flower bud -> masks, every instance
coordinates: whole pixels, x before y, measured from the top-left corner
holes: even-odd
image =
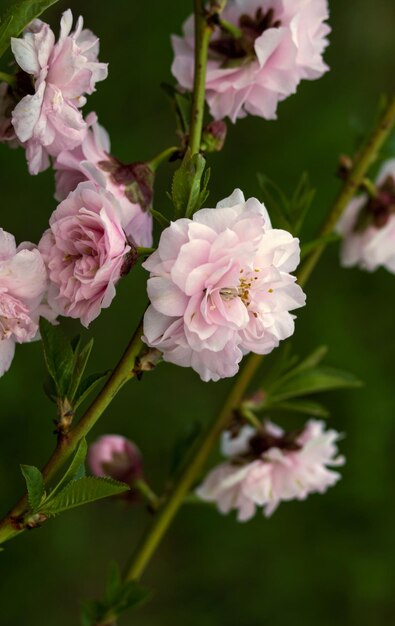
[[[92,473],[97,476],[106,476],[131,485],[135,481],[141,478],[143,474],[143,466],[141,453],[134,443],[120,435],[103,435],[89,447],[88,458],[88,463]]]
[[[224,120],[215,120],[210,123],[203,129],[202,140],[202,147],[203,151],[208,152],[214,152],[221,151],[224,145],[226,139],[227,133],[227,126]]]

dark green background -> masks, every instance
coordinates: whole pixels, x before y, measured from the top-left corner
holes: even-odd
[[[331,425],[347,434],[340,447],[348,458],[340,484],[325,495],[282,505],[269,521],[259,515],[244,526],[207,508],[190,507],[182,510],[143,579],[156,592],[153,601],[138,613],[126,615],[121,624],[143,626],[285,626],[290,622],[307,626],[367,626],[395,624],[394,446],[395,442],[393,276],[381,270],[372,275],[355,270],[340,270],[336,245],[325,257],[307,288],[308,304],[298,315],[294,344],[301,354],[321,344],[330,345],[329,363],[354,372],[367,383],[363,390],[334,394],[326,399],[332,411]],[[318,190],[307,228],[308,236],[327,213],[339,185],[334,174],[339,154],[352,152],[359,137],[375,117],[379,93],[393,89],[395,6],[393,0],[331,1],[331,44],[326,56],[332,70],[322,80],[302,83],[297,95],[280,105],[278,122],[249,118],[231,127],[225,151],[212,157],[211,204],[240,186],[247,195],[259,195],[255,173],[261,170],[290,190],[303,170],[308,170]],[[76,626],[80,600],[100,595],[109,561],[115,558],[123,564],[148,521],[146,512],[108,501],[70,512],[9,543],[0,557],[0,624],[6,626]],[[181,1],[72,1],[61,2],[46,15],[56,30],[61,10],[71,6],[75,15],[83,13],[87,24],[101,39],[101,59],[110,61],[109,77],[89,100],[86,110],[97,110],[101,123],[110,131],[114,154],[128,161],[147,159],[174,142],[172,113],[158,85],[170,77],[170,32],[177,32],[192,3]],[[203,384],[193,372],[165,365],[123,390],[91,434],[119,432],[135,440],[144,452],[147,476],[159,490],[166,479],[175,441],[195,423],[208,421],[218,409],[231,383]],[[18,463],[43,465],[53,445],[53,408],[42,392],[44,370],[40,344],[18,347],[12,369],[0,382],[0,474],[1,514],[5,513],[23,489]],[[54,207],[52,172],[29,178],[22,152],[0,147],[1,226],[21,240],[38,240]],[[111,310],[104,311],[85,336],[95,336],[94,370],[111,367],[117,360],[144,307],[144,274],[139,268],[121,283]],[[169,206],[165,197],[173,168],[165,166],[159,176],[156,194],[157,208]],[[76,322],[65,325],[70,334],[80,331]],[[294,426],[294,418],[281,423]]]

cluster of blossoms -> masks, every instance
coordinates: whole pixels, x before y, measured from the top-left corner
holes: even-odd
[[[184,218],[176,221],[163,231],[157,249],[143,265],[149,271],[148,292],[151,304],[146,313],[144,321],[145,340],[149,346],[157,348],[163,352],[164,360],[186,367],[192,367],[206,382],[234,375],[244,354],[252,351],[259,354],[268,354],[283,340],[294,333],[294,316],[288,312],[305,304],[304,293],[290,273],[296,268],[299,262],[299,241],[285,231],[273,229],[265,207],[255,197],[246,201],[241,191],[236,189],[230,197],[221,201],[215,209],[201,209],[194,214],[193,219]]]
[[[337,226],[337,231],[343,238],[341,253],[341,262],[344,267],[358,266],[362,269],[372,272],[382,266],[391,272],[395,274],[395,159],[392,159],[383,164],[371,197],[365,193],[355,197],[348,206]]]
[[[345,459],[338,455],[336,443],[340,435],[334,430],[324,431],[324,423],[311,419],[302,431],[292,435],[286,433],[274,423],[265,422],[260,430],[245,425],[234,438],[229,432],[224,432],[222,440],[222,453],[228,460],[212,470],[197,491],[197,495],[203,500],[217,503],[218,509],[224,514],[236,508],[239,521],[246,521],[254,516],[257,506],[263,507],[264,514],[269,517],[282,501],[303,500],[311,493],[323,493],[340,479],[340,475],[329,468],[342,465]]]
[[[328,0],[229,0],[216,27],[211,41],[206,81],[206,97],[212,116],[217,120],[228,116],[233,122],[249,114],[274,120],[278,103],[294,92],[302,79],[316,80],[329,69],[321,57],[328,43],[327,36],[331,28],[324,22],[328,17]],[[183,25],[183,38],[174,36],[172,40],[175,57],[172,67],[173,74],[183,89],[192,90],[194,75],[194,19],[192,15]]]
[[[150,247],[152,243],[152,218],[148,210],[152,199],[152,172],[147,164],[124,165],[111,155],[109,138],[105,130],[98,124],[96,114],[90,113],[85,120],[80,110],[86,101],[86,95],[94,92],[96,83],[107,77],[107,65],[98,61],[99,41],[92,32],[83,29],[82,17],[78,20],[76,28],[72,32],[72,15],[69,9],[62,15],[59,40],[47,24],[39,20],[33,21],[19,39],[12,38],[11,47],[19,68],[11,85],[0,83],[0,141],[25,148],[30,174],[36,174],[47,168],[52,158],[56,181],[56,197],[60,204],[51,216],[49,228],[44,234],[37,249],[28,243],[15,250],[12,235],[2,234],[0,303],[1,315],[1,375],[9,368],[14,350],[14,343],[30,341],[38,335],[38,316],[44,312],[51,320],[61,315],[77,318],[86,326],[113,300],[116,283],[135,261],[137,246]]]

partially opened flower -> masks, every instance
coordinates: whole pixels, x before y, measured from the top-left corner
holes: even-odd
[[[235,190],[232,196],[221,201],[215,209],[201,209],[194,214],[192,219],[179,219],[163,231],[157,249],[143,265],[150,273],[148,293],[151,304],[144,317],[144,339],[147,344],[162,351],[164,360],[186,367],[192,367],[206,381],[232,376],[236,373],[243,355],[251,351],[261,354],[268,354],[283,340],[294,333],[294,317],[289,311],[305,305],[305,295],[291,274],[299,262],[299,241],[283,230],[272,229],[268,215],[263,205],[254,198],[245,201],[241,190]]]
[[[329,468],[344,464],[344,457],[338,456],[337,443],[340,434],[333,430],[324,431],[324,423],[312,419],[300,433],[288,434],[272,423],[266,422],[259,431],[249,426],[243,427],[237,437],[233,438],[229,432],[224,433],[222,441],[222,453],[229,459],[212,470],[197,491],[199,497],[207,501],[216,502],[219,510],[224,514],[236,508],[239,521],[246,521],[253,517],[257,507],[263,507],[263,513],[269,517],[282,501],[303,500],[311,493],[323,493],[340,479],[340,474]]]
[[[14,94],[17,104],[12,113],[12,122],[17,138],[25,146],[30,174],[36,174],[49,166],[49,156],[56,156],[64,149],[72,149],[79,145],[85,137],[87,126],[79,109],[86,103],[85,95],[95,92],[95,83],[107,77],[107,64],[99,63],[97,59],[99,48],[98,38],[89,30],[83,30],[83,20],[79,18],[76,29],[72,31],[72,14],[69,9],[62,16],[59,40],[55,44],[55,36],[49,25],[39,20],[34,20],[25,31],[22,38],[12,38],[11,45],[16,61],[22,70],[17,76],[17,88]]]
[[[0,228],[0,377],[9,369],[14,355],[16,343],[23,343],[32,341],[37,336],[40,311],[40,306],[47,287],[47,275],[44,263],[39,251],[30,244],[21,244],[17,249],[14,237]]]
[[[83,325],[88,326],[99,314],[102,308],[108,307],[115,295],[115,286],[129,262],[134,252],[127,240],[124,229],[131,217],[125,216],[117,200],[111,193],[99,188],[93,182],[82,183],[59,205],[50,218],[50,227],[44,234],[38,246],[47,265],[50,282],[48,293],[49,303],[58,314],[80,319]]]
[[[328,0],[229,0],[221,17],[239,31],[237,36],[224,27],[217,26],[210,42],[206,81],[206,95],[211,114],[216,120],[228,116],[232,121],[250,114],[269,119],[276,118],[277,104],[294,92],[302,79],[316,79],[329,69],[322,59],[323,52],[328,44],[327,36],[331,28],[324,22],[328,17]],[[183,89],[192,90],[194,74],[194,19],[192,15],[184,24],[182,37],[173,36],[172,41],[175,56],[171,71]]]
[[[384,164],[379,174],[376,185],[376,192],[370,197],[365,193],[355,197],[349,204],[337,226],[337,231],[343,238],[341,250],[341,264],[346,267],[358,266],[362,269],[372,272],[382,266],[391,272],[395,274],[395,159],[391,159]]]
[[[91,470],[95,476],[107,476],[119,481],[131,484],[136,480],[142,478],[143,472],[143,466],[142,457],[140,451],[133,442],[120,435],[103,435],[94,442],[89,448],[87,460]]]
[[[152,218],[147,206],[143,206],[136,202],[132,202],[128,196],[126,181],[128,166],[122,164],[110,155],[110,142],[108,134],[103,127],[98,124],[96,113],[90,113],[87,117],[88,131],[82,143],[75,149],[61,152],[56,159],[54,165],[56,172],[56,195],[58,200],[63,200],[69,193],[75,189],[79,182],[88,180],[94,182],[100,187],[107,189],[116,197],[125,215],[129,221],[125,226],[126,235],[138,246],[147,247],[152,247]],[[123,177],[118,176],[121,169],[123,173]]]

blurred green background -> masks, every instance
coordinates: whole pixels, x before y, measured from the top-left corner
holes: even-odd
[[[340,446],[347,459],[342,481],[324,496],[312,496],[305,502],[284,503],[269,521],[258,515],[250,524],[238,524],[232,515],[223,517],[208,507],[184,507],[145,574],[144,582],[155,590],[154,600],[140,611],[123,617],[121,624],[139,626],[286,626],[290,621],[307,626],[366,626],[395,624],[395,485],[394,456],[395,436],[393,276],[381,270],[372,275],[355,270],[340,270],[336,245],[325,256],[307,288],[308,304],[298,315],[294,345],[301,355],[320,344],[330,345],[328,363],[352,371],[367,383],[361,391],[341,392],[326,398],[332,412],[331,426],[347,434]],[[393,0],[330,1],[332,32],[326,58],[332,70],[320,81],[303,83],[295,96],[280,105],[278,122],[249,118],[230,128],[225,151],[212,157],[211,205],[240,185],[246,195],[260,195],[255,173],[261,170],[291,191],[303,170],[308,170],[318,191],[306,230],[308,237],[327,212],[339,185],[335,175],[339,153],[352,153],[359,138],[375,118],[379,94],[393,89],[395,5]],[[146,512],[110,500],[70,512],[9,543],[0,557],[0,624],[6,626],[77,626],[80,600],[101,595],[109,562],[115,558],[123,565],[149,520]],[[96,110],[103,125],[110,131],[114,154],[127,161],[147,159],[174,142],[172,112],[158,84],[170,80],[171,51],[168,34],[178,31],[191,6],[186,0],[133,2],[117,0],[111,3],[71,0],[59,3],[45,15],[56,30],[61,11],[70,6],[101,39],[101,60],[110,61],[109,77],[89,100],[86,111]],[[148,479],[160,490],[170,466],[175,442],[197,423],[207,422],[219,407],[231,382],[203,384],[193,372],[165,364],[139,382],[133,381],[118,396],[90,436],[117,431],[135,440],[143,451]],[[54,443],[53,428],[54,409],[41,390],[45,371],[39,343],[18,347],[12,370],[0,380],[0,514],[4,514],[23,489],[18,463],[43,465]],[[54,205],[52,172],[29,178],[22,152],[0,147],[1,226],[21,240],[38,241]],[[105,311],[84,335],[96,337],[92,369],[99,371],[115,364],[136,323],[145,301],[143,271],[139,268],[120,284],[112,309]],[[157,208],[169,206],[164,193],[169,188],[172,166],[165,166],[159,175],[156,193]],[[71,336],[81,330],[76,322],[64,324]],[[297,418],[282,420],[283,425],[293,427]],[[10,3],[0,0],[1,10]]]

